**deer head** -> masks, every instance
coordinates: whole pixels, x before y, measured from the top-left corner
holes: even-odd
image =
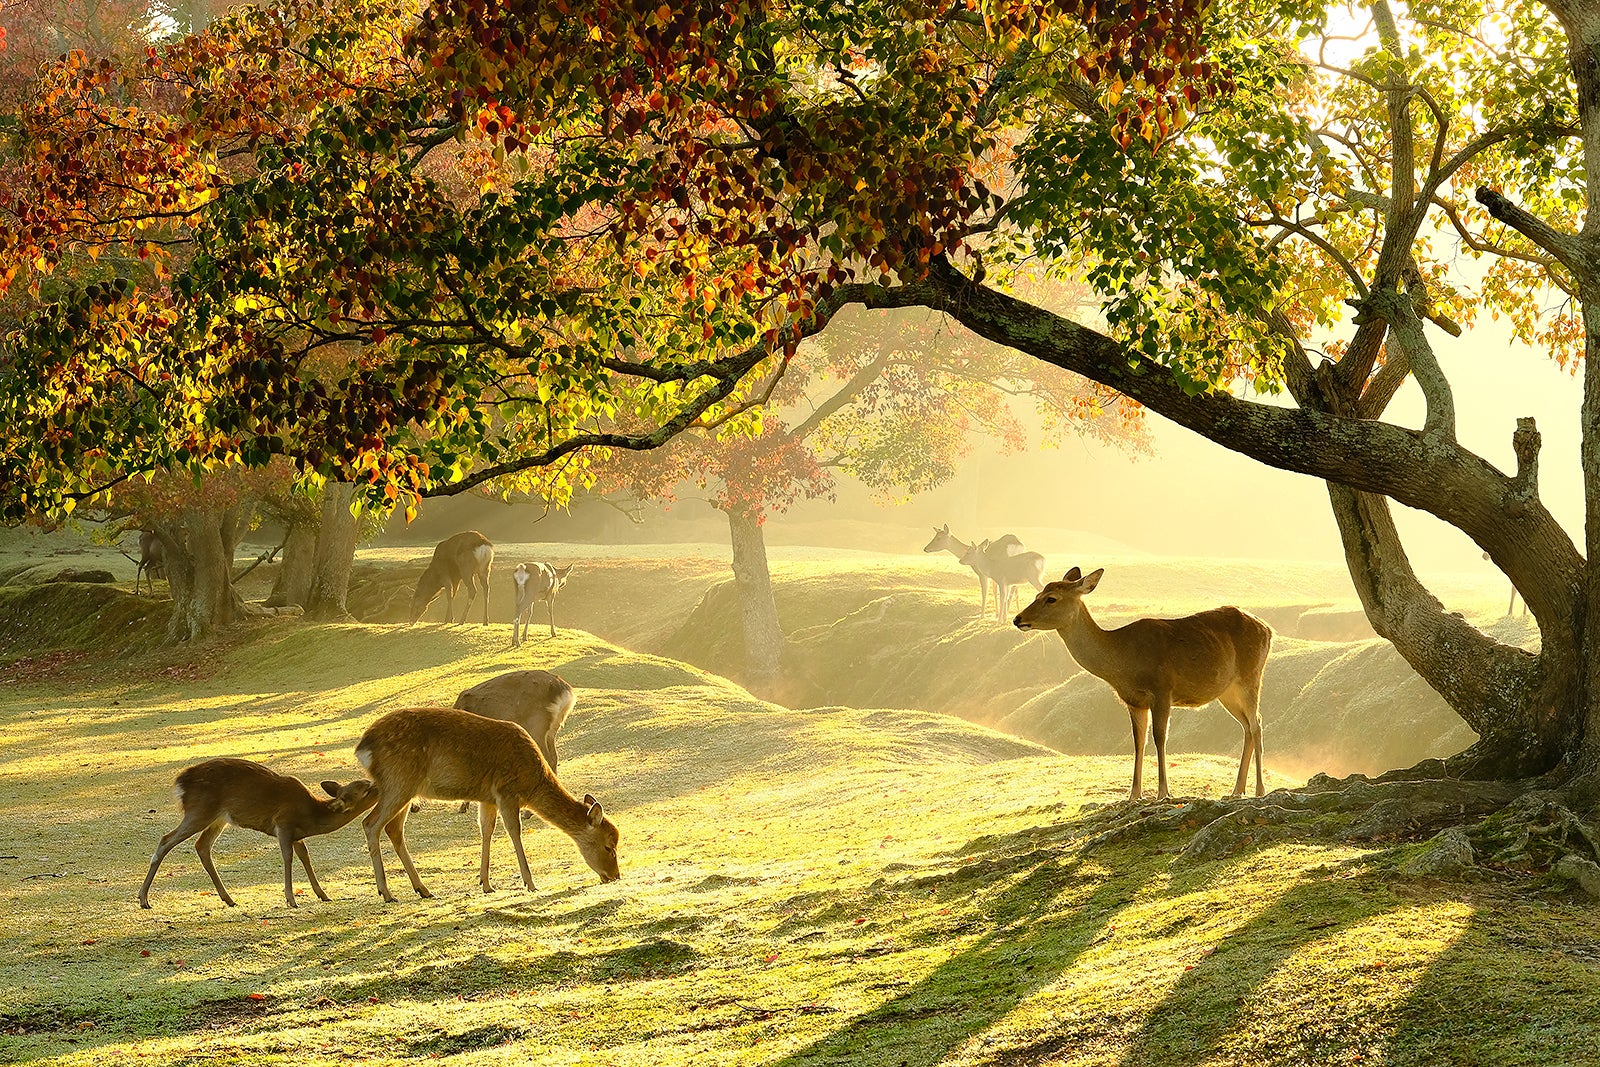
[[[342,786],[336,781],[324,781],[319,784],[331,799],[323,804],[325,810],[331,813],[359,812],[371,807],[377,800],[377,790],[373,782],[366,779],[358,779]]]
[[[924,553],[932,553],[942,551],[949,545],[950,537],[949,525],[946,524],[933,530],[933,537],[924,549]]]
[[[1015,617],[1014,624],[1020,630],[1049,630],[1060,629],[1067,625],[1080,609],[1082,597],[1095,589],[1104,573],[1103,568],[1084,576],[1078,567],[1072,567],[1060,581],[1047,584],[1038,594],[1033,602]]]
[[[604,883],[620,879],[617,849],[620,834],[616,827],[605,815],[602,807],[593,795],[587,793],[582,800],[587,811],[588,827],[573,835],[581,854],[590,867],[600,876]]]

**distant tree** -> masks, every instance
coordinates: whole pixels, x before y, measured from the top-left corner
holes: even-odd
[[[600,476],[601,488],[624,488],[640,497],[670,502],[687,482],[709,493],[708,501],[728,518],[745,651],[745,681],[759,692],[779,690],[784,640],[774,598],[764,535],[766,520],[802,499],[833,496],[836,472],[862,482],[885,499],[901,499],[947,482],[979,438],[1019,450],[1030,437],[1012,402],[1026,402],[1048,441],[1070,430],[1127,444],[1143,442],[1139,411],[1114,394],[995,346],[950,334],[937,316],[910,310],[885,321],[859,313],[841,313],[825,336],[807,346],[758,390],[768,411],[755,433],[721,434],[714,429],[686,432],[656,451],[621,455]]]

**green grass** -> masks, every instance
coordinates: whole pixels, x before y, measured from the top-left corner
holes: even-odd
[[[1174,868],[1178,834],[1085,851],[1127,788],[1127,758],[1071,758],[944,715],[902,710],[779,709],[693,666],[626,652],[576,630],[512,653],[501,627],[312,626],[290,619],[186,654],[68,661],[0,688],[0,881],[7,936],[0,950],[0,1052],[11,1063],[321,1064],[325,1063],[754,1064],[1562,1064],[1600,1063],[1600,918],[1593,906],[1489,872],[1465,882],[1402,878],[1393,869],[1413,845],[1378,851],[1300,842],[1247,851],[1221,862]],[[215,852],[238,909],[222,908],[187,844],[170,855],[142,912],[134,899],[156,839],[178,819],[170,782],[182,766],[218,754],[252,757],[311,781],[354,776],[354,740],[379,712],[412,703],[443,702],[495,672],[533,665],[560,670],[580,691],[561,741],[564,784],[599,796],[620,827],[623,881],[600,886],[566,837],[544,826],[526,835],[537,890],[522,891],[503,835],[493,845],[498,893],[478,892],[475,820],[437,803],[410,819],[412,849],[436,899],[379,903],[358,826],[309,842],[332,901],[284,908],[276,847],[265,836],[231,829]],[[1216,796],[1232,783],[1231,759],[1177,754],[1171,774],[1178,793]]]

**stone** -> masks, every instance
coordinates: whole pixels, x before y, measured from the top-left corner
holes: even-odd
[[[1465,833],[1456,827],[1442,831],[1430,840],[1422,851],[1400,866],[1401,873],[1409,875],[1438,876],[1458,874],[1474,866],[1475,854],[1472,844]]]

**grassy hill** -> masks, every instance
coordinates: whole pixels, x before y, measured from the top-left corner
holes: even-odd
[[[1026,634],[978,614],[975,580],[948,555],[894,555],[834,549],[775,547],[774,586],[788,642],[785,687],[773,696],[791,708],[840,705],[948,712],[1067,753],[1113,755],[1128,751],[1127,716],[1106,685],[1080,672],[1054,634]],[[1388,644],[1373,637],[1341,567],[1326,565],[1107,555],[1081,561],[1108,568],[1091,604],[1104,626],[1144,615],[1178,615],[1229,602],[1258,613],[1276,629],[1262,703],[1267,760],[1286,774],[1375,772],[1461,751],[1476,738]],[[508,643],[512,569],[517,561],[543,559],[578,565],[558,604],[557,620],[629,648],[674,658],[726,677],[739,677],[744,654],[724,545],[627,546],[499,545],[489,614]],[[64,610],[40,611],[40,590],[0,592],[0,661],[52,651],[68,656],[95,627],[121,634],[119,647],[146,647],[159,609],[91,587],[71,586],[78,591]],[[431,545],[363,550],[356,565],[349,605],[357,620],[401,623]],[[132,564],[111,550],[35,537],[19,546],[0,543],[0,579],[39,581],[65,567],[104,567],[131,583]],[[1530,619],[1505,617],[1502,581],[1487,569],[1477,576],[1439,575],[1430,581],[1449,606],[1508,641],[1534,646],[1538,634]],[[1237,723],[1216,707],[1174,716],[1171,740],[1176,753],[1235,754],[1242,743]],[[546,633],[538,627],[521,663],[544,666]],[[265,596],[274,574],[270,565],[251,573],[250,595]],[[425,616],[425,625],[443,619],[442,597]]]
[[[1395,868],[1417,845],[1380,849],[1291,841],[1192,866],[1175,862],[1180,834],[1096,844],[1127,786],[1127,759],[1070,757],[952,717],[909,710],[777,707],[686,663],[626,651],[577,630],[513,653],[500,627],[315,626],[289,619],[199,650],[20,661],[0,683],[0,901],[8,932],[0,948],[0,1046],[8,1062],[39,1064],[395,1064],[436,1059],[459,1064],[1006,1064],[1600,1064],[1600,913],[1536,882],[1479,869],[1469,882],[1400,876]],[[537,890],[515,889],[515,865],[503,836],[493,846],[499,893],[478,892],[475,820],[436,803],[411,817],[411,847],[436,899],[379,903],[358,826],[308,842],[333,901],[283,907],[277,847],[261,834],[229,830],[215,855],[239,908],[222,908],[187,844],[168,857],[144,912],[133,899],[157,838],[178,821],[170,782],[182,766],[220,753],[255,758],[310,780],[354,776],[353,746],[363,727],[386,708],[439,700],[500,671],[535,664],[560,670],[580,691],[561,741],[565,784],[598,795],[621,828],[622,881],[600,886],[566,837],[544,826],[526,836]],[[1232,782],[1231,758],[1179,756],[1173,777],[1178,792],[1214,796]]]

